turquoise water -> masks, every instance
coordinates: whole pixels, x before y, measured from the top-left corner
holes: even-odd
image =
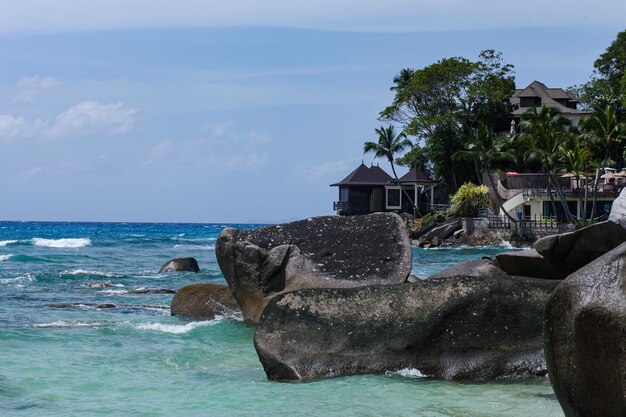
[[[173,224],[28,223],[0,222],[0,416],[317,416],[439,416],[563,416],[546,377],[481,384],[469,384],[428,379],[411,370],[386,375],[346,377],[310,383],[279,383],[267,381],[252,344],[254,329],[234,317],[202,322],[169,316],[170,294],[134,293],[154,289],[175,289],[193,282],[225,283],[215,260],[214,243],[223,225]],[[414,250],[414,273],[422,278],[460,261],[509,250],[505,247]],[[194,256],[199,261],[202,272],[157,274],[160,265],[172,257]],[[79,303],[75,308],[51,308],[52,303]],[[116,309],[97,309],[93,305],[107,303],[124,306]],[[248,229],[254,225],[232,225]]]

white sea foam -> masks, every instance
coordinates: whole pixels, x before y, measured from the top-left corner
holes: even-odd
[[[98,291],[98,293],[99,293],[107,295],[116,295],[127,294],[128,292],[127,290],[123,289],[105,289],[107,290]]]
[[[2,254],[4,255],[0,255],[0,262],[2,261],[6,261],[12,257],[14,255],[12,254]]]
[[[135,324],[132,326],[138,330],[143,330],[156,331],[174,334],[180,334],[187,333],[191,331],[196,328],[204,326],[211,326],[224,320],[224,318],[220,318],[216,317],[215,319],[207,321],[200,321],[190,322],[186,324],[182,325],[173,324],[151,323],[145,323]]]
[[[502,240],[499,245],[501,247],[503,247],[509,249],[515,249],[515,248],[510,242],[506,240]]]
[[[116,275],[116,274],[97,271],[87,270],[82,269],[78,269],[71,271],[65,273],[72,275],[90,275],[104,277],[108,277],[108,278],[117,276]]]
[[[29,273],[24,275],[13,278],[10,278],[0,279],[0,283],[4,284],[17,283],[19,284],[27,282],[33,282],[35,279],[35,275]]]
[[[178,244],[174,245],[174,248],[197,249],[202,249],[213,250],[215,249],[215,245],[197,245],[181,244]]]
[[[18,242],[18,240],[3,240],[5,241],[0,241],[0,247],[10,245]]]
[[[101,327],[109,323],[99,322],[76,321],[70,320],[60,320],[55,322],[47,323],[42,323],[34,324],[33,327],[40,328],[62,328],[85,327]]]
[[[415,368],[406,368],[393,372],[387,372],[388,375],[398,375],[407,378],[413,379],[417,379],[426,378],[427,376],[422,373],[422,372]]]
[[[38,246],[54,248],[78,248],[87,246],[91,246],[91,240],[88,238],[70,238],[54,239],[34,238],[31,240],[33,245]]]

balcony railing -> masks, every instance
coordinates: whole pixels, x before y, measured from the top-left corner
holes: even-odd
[[[333,210],[336,211],[347,211],[349,207],[349,202],[347,201],[334,201],[333,204]]]
[[[596,198],[617,198],[622,188],[623,187],[599,187],[596,191]],[[523,190],[523,198],[550,198],[550,195],[546,189],[532,188],[527,188]],[[561,190],[566,197],[579,198],[585,196],[585,189],[580,189],[562,188]],[[590,199],[593,194],[593,190],[587,190],[587,195]],[[555,190],[552,190],[552,195],[556,200],[558,196]]]

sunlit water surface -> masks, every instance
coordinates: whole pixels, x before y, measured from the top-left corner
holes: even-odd
[[[214,247],[218,233],[226,225],[180,224],[33,223],[0,222],[0,416],[169,416],[456,416],[460,417],[511,416],[563,416],[546,377],[476,384],[441,381],[418,377],[419,372],[407,370],[386,375],[345,377],[310,383],[279,383],[267,381],[252,344],[254,329],[233,317],[206,321],[194,321],[168,315],[172,295],[141,293],[147,289],[175,289],[193,282],[225,283],[216,262]],[[498,247],[423,250],[415,248],[413,273],[423,278],[457,262],[510,250],[506,245]],[[188,256],[197,258],[203,272],[158,274],[158,269],[168,258]],[[80,303],[76,308],[51,308],[54,303]],[[96,309],[93,305],[108,303],[124,307],[113,309]],[[230,225],[247,229],[255,225]]]

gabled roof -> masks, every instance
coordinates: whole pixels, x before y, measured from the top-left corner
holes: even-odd
[[[387,185],[395,180],[382,169],[378,166],[368,167],[363,163],[341,181],[330,186],[364,185]]]
[[[561,88],[549,88],[544,84],[538,81],[534,81],[523,89],[516,89],[514,94],[509,100],[513,105],[517,105],[518,107],[513,113],[513,115],[521,115],[527,111],[530,107],[520,107],[520,99],[526,97],[540,97],[542,106],[545,105],[556,108],[566,115],[585,115],[590,114],[589,112],[576,109],[564,105],[555,100],[567,100],[572,103],[578,103],[579,101],[571,94]]]
[[[437,183],[429,178],[425,173],[418,169],[414,167],[406,174],[398,180],[402,183]]]

